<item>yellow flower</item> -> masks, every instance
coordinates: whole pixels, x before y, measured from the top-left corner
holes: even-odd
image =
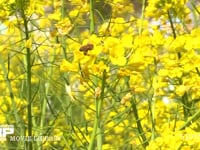
[[[130,70],[126,68],[119,68],[118,74],[117,72],[118,77],[130,76],[132,74],[131,70]]]
[[[167,69],[163,69],[165,68],[161,69],[158,71],[158,75],[163,77],[167,77],[169,74],[169,70]]]
[[[157,30],[155,30],[153,34],[152,41],[152,45],[157,46],[163,45],[165,41],[164,38],[163,34],[159,31]]]
[[[48,28],[52,26],[51,22],[48,18],[44,18],[40,20],[40,27],[43,28]]]
[[[69,12],[69,16],[72,18],[76,18],[78,15],[79,11],[76,9],[74,10],[73,10]]]
[[[111,121],[107,123],[106,126],[108,128],[113,128],[115,125],[116,124],[112,121]]]
[[[188,89],[188,87],[184,85],[180,85],[176,87],[176,91],[175,91],[178,96],[183,96]]]
[[[126,63],[126,57],[125,59],[124,54],[125,50],[120,40],[116,38],[112,37],[108,37],[105,41],[105,47],[108,51],[110,60],[111,60],[111,63],[115,65],[124,66]]]
[[[126,58],[122,56],[120,57],[114,57],[110,56],[110,61],[111,59],[112,64],[116,65],[123,66],[126,64]]]
[[[61,71],[65,72],[70,71],[74,72],[78,72],[78,64],[74,64],[66,60],[64,60],[61,62],[60,69]]]
[[[102,150],[108,150],[111,149],[109,150],[113,149],[112,145],[110,144],[103,144],[102,146]]]
[[[171,78],[175,78],[176,77],[181,78],[183,74],[183,68],[179,67],[174,67],[176,68],[169,68],[169,77]]]
[[[134,88],[134,92],[137,93],[141,93],[146,91],[147,90],[143,87],[137,87],[137,86]]]
[[[73,28],[73,26],[69,18],[66,18],[60,21],[55,25],[58,30],[58,31],[61,35],[65,35],[69,33]]]
[[[92,118],[92,121],[94,117],[95,119],[95,109],[96,109],[95,105],[91,104],[88,109],[86,109],[85,113],[84,111],[84,116],[87,121],[91,121]]]
[[[143,33],[142,34],[142,35],[137,36],[134,41],[134,45],[136,48],[146,46],[144,45],[149,45],[153,42],[152,41],[148,32],[147,33],[145,32]]]
[[[118,125],[114,127],[114,130],[116,134],[120,134],[124,132],[123,131],[125,130],[124,124],[123,126],[123,123],[119,123]]]
[[[185,50],[183,49],[186,41],[184,40],[186,39],[185,36],[178,36],[169,46],[168,48],[169,52],[179,52]]]
[[[124,32],[125,30],[125,26],[124,22],[125,22],[124,18],[119,17],[111,20],[113,23],[110,24],[110,29],[109,27],[110,31],[110,34],[114,37]]]
[[[130,82],[130,86],[133,91],[137,93],[141,93],[145,91],[146,91],[146,87],[143,85],[144,81],[143,83],[143,78],[141,74],[138,72],[134,72],[136,73],[132,72],[134,73],[130,76],[129,84]]]
[[[98,75],[102,75],[103,71],[106,70],[106,72],[109,72],[109,67],[106,65],[105,65],[103,61],[101,61],[97,64],[95,64],[89,65],[90,72],[93,74]]]
[[[61,17],[61,11],[57,9],[58,10],[55,10],[53,14],[49,14],[48,17],[49,19],[55,21],[59,21]]]
[[[133,46],[133,36],[129,34],[126,34],[122,36],[122,41],[123,47],[128,48],[132,48]]]
[[[140,53],[137,53],[133,54],[130,58],[130,59],[128,63],[129,68],[133,70],[143,70],[145,67],[145,61],[143,55]]]
[[[128,101],[129,101],[132,96],[132,94],[130,93],[128,93],[124,96],[123,96],[120,102],[122,105],[126,103]]]

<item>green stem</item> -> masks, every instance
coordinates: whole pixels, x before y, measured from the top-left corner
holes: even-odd
[[[32,90],[31,79],[32,75],[31,68],[32,68],[31,61],[31,52],[30,48],[27,47],[26,50],[26,69],[27,73],[26,71],[27,79],[27,98],[28,102],[27,109],[28,125],[28,136],[32,137],[32,95],[31,88]],[[21,12],[23,20],[25,32],[25,39],[28,40],[29,40],[30,36],[29,35],[28,22],[23,8],[22,10],[21,8]],[[32,150],[32,142],[28,142],[28,150]]]
[[[174,39],[176,39],[176,34],[174,24],[169,10],[167,11],[170,24],[172,31]]]
[[[197,66],[196,68],[195,68],[198,75],[199,76],[200,76],[200,72]]]
[[[66,37],[67,36],[63,35],[61,37],[61,43],[63,51],[64,57],[66,59],[67,59],[66,46]],[[66,16],[66,0],[62,0],[61,14],[61,19],[64,19]]]
[[[102,149],[102,137],[101,122],[101,113],[102,105],[104,97],[104,92],[106,80],[106,72],[104,69],[102,80],[101,89],[101,93],[100,97],[97,97],[95,103],[97,109],[96,111],[96,115],[94,123],[93,130],[91,137],[91,141],[89,145],[88,150],[92,150],[94,149],[94,145],[95,137],[97,137],[97,149],[100,150]]]
[[[175,115],[175,120],[174,124],[173,131],[175,131],[177,123],[178,117],[178,108],[179,108],[177,104],[176,114]]]
[[[188,118],[189,119],[185,122],[186,123],[182,125],[179,129],[180,130],[186,129],[184,128],[187,127],[189,124],[200,116],[200,110],[198,110],[193,116]]]
[[[139,133],[141,138],[142,138],[143,142],[143,146],[144,148],[148,145],[148,141],[145,134],[141,124],[141,122],[138,114],[138,110],[136,105],[135,98],[133,98],[132,101],[131,105],[132,103],[132,109],[135,117],[138,130]]]
[[[187,120],[188,119],[189,111],[188,97],[187,93],[185,92],[184,96],[183,94],[181,101],[182,99],[183,107],[184,119]]]
[[[47,83],[46,82],[45,87],[43,87],[45,91],[44,93],[45,93],[43,100],[41,112],[40,125],[39,136],[43,136],[44,126],[46,114],[47,99],[48,98],[47,95],[49,88],[49,83]],[[38,150],[42,150],[42,141],[38,141],[37,144],[37,146]]]
[[[97,130],[97,126],[98,122],[96,116],[95,119],[93,127],[93,131],[91,136],[91,140],[89,146],[88,145],[88,150],[93,150],[94,143]]]
[[[62,19],[64,19],[66,15],[66,0],[62,0],[61,14]]]
[[[170,10],[167,11],[170,24],[173,35],[174,39],[176,39],[177,35],[176,36],[176,31],[174,25],[171,14],[170,15]],[[181,54],[179,51],[178,54],[177,53],[179,60],[181,58]]]
[[[95,29],[95,25],[94,16],[94,0],[90,0],[90,32],[91,34],[94,33]]]
[[[141,34],[143,28],[143,24],[144,16],[145,7],[146,3],[145,5],[146,1],[147,0],[143,0],[142,3],[142,9],[141,20],[139,30],[139,34]]]
[[[50,83],[50,81],[48,81],[44,83],[45,85],[45,87],[43,87],[44,91],[44,95],[45,93],[43,101],[41,114],[40,125],[40,136],[43,136],[44,132],[43,133],[44,128],[43,130],[44,127],[46,115],[46,109],[48,98]],[[42,150],[41,144],[42,146],[42,141],[40,141],[36,144],[38,144],[38,150]],[[53,72],[53,67],[51,67],[51,68],[48,74],[50,74],[47,76],[52,76]],[[54,50],[54,55],[52,57],[52,62],[54,62],[55,56],[54,58],[55,54],[55,52]]]
[[[150,103],[150,106],[151,110],[150,108],[151,115],[152,129],[152,133],[151,140],[154,140],[155,138],[155,99],[152,99]]]
[[[6,69],[5,65],[3,61],[3,58],[0,52],[0,61],[2,69],[4,75],[4,79],[6,82],[6,84],[8,88],[10,94],[10,98],[12,103],[12,109],[14,113],[14,116],[16,121],[16,125],[19,125],[20,131],[20,135],[24,135],[22,134],[23,132],[23,126],[22,121],[18,113],[17,112],[17,108],[13,92],[10,79],[9,79],[7,70]]]
[[[193,1],[191,2],[193,9],[194,7],[194,9],[198,14],[199,16],[200,14],[200,12],[195,4],[195,2]]]

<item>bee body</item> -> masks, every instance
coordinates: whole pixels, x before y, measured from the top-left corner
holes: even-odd
[[[89,43],[86,45],[82,45],[84,46],[80,47],[79,51],[83,52],[85,56],[86,54],[87,56],[88,51],[93,49],[94,47],[94,45]]]

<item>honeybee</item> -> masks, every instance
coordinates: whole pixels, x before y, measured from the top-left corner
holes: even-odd
[[[88,51],[93,49],[94,47],[94,45],[89,43],[86,45],[82,45],[84,46],[80,47],[79,51],[83,52],[85,56],[86,54],[87,56],[87,53]]]

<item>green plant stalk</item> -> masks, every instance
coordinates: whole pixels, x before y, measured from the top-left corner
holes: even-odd
[[[151,107],[150,106],[151,110],[150,109],[151,113],[151,117],[152,127],[152,131],[151,140],[154,140],[155,138],[155,101],[153,98],[150,103]]]
[[[200,72],[197,66],[196,68],[195,68],[198,75],[199,76],[200,76]]]
[[[170,15],[170,10],[167,11],[170,24],[173,35],[174,39],[176,39],[176,33],[174,25],[171,14]]]
[[[135,117],[138,130],[139,134],[142,139],[143,143],[143,146],[145,149],[148,144],[148,141],[146,137],[145,133],[142,127],[141,122],[139,117],[137,108],[136,103],[134,98],[132,98],[132,100],[131,104],[133,112]]]
[[[191,1],[193,16],[194,20],[194,24],[197,29],[198,25],[198,21],[199,23],[198,15],[200,15],[200,12],[197,8],[196,4],[195,4],[194,0]],[[196,11],[197,13],[198,14],[195,13]]]
[[[98,150],[102,150],[102,138],[101,123],[101,115],[100,117],[101,113],[102,103],[102,99],[97,99],[97,115],[96,113],[97,117],[96,115],[97,127],[96,131],[97,143],[97,148]]]
[[[181,23],[183,26],[184,30],[188,33],[190,33],[190,31],[187,26],[185,22],[180,18]]]
[[[170,10],[167,11],[170,24],[171,29],[173,34],[174,39],[176,39],[177,35],[176,36],[176,31],[174,25],[171,14],[170,15]],[[180,60],[181,57],[181,53],[179,52],[178,51],[177,55]]]
[[[16,121],[16,125],[19,125],[20,131],[20,135],[23,135],[24,133],[23,128],[23,124],[21,123],[23,123],[18,113],[17,112],[17,108],[13,92],[11,84],[11,81],[9,80],[8,73],[6,69],[5,65],[3,61],[3,58],[0,52],[0,61],[2,69],[4,75],[4,79],[6,82],[6,84],[10,94],[10,98],[12,103],[12,109],[14,113],[14,116]]]
[[[66,35],[62,35],[61,38],[61,42],[64,58],[65,59],[67,60],[68,59],[67,56],[67,50],[66,39],[70,37],[71,36]],[[66,104],[68,109],[67,110],[67,114],[68,122],[71,124],[70,122],[72,121],[72,116],[73,118],[72,111],[72,107],[70,99],[66,99],[67,104]],[[64,19],[66,16],[66,11],[67,13],[66,7],[67,3],[66,5],[66,0],[62,0],[61,15],[61,19]],[[65,80],[67,85],[70,85],[69,80],[68,82],[67,78],[65,78],[65,76],[68,76],[68,73],[64,73],[64,77]]]
[[[177,123],[178,117],[178,103],[177,106],[175,117],[175,121],[174,124],[173,131],[175,131]]]
[[[91,34],[94,33],[95,29],[95,25],[94,16],[94,0],[90,0],[90,32]]]
[[[42,108],[41,112],[40,127],[40,136],[43,136],[43,129],[45,121],[46,115],[46,109],[48,97],[50,83],[48,80],[45,84],[44,91],[45,89],[45,96],[43,100]],[[36,144],[40,144],[38,146],[38,150],[40,150],[43,148],[39,146],[42,145],[42,141],[39,142]],[[50,71],[49,75],[50,73],[50,77],[53,73],[53,67],[51,67]],[[52,62],[54,61],[54,57],[55,55],[53,55]],[[55,54],[55,50],[54,53]]]
[[[147,0],[143,0],[142,3],[142,9],[141,20],[139,28],[139,32],[138,30],[139,34],[141,34],[143,28],[143,24],[144,16],[145,7],[146,3],[145,5],[146,1]]]
[[[61,38],[61,42],[64,58],[65,59],[67,60],[68,59],[67,56],[67,50],[66,52],[67,48],[66,41],[67,38],[71,38],[70,36],[66,35],[62,35]],[[72,114],[72,107],[70,99],[66,99],[67,104],[66,104],[68,109],[67,110],[67,114],[68,122],[70,123],[72,120],[73,115]],[[66,0],[62,0],[61,15],[61,19],[64,19],[66,16],[66,11],[67,13],[66,7],[67,3],[66,5]],[[64,77],[69,75],[67,74],[69,73],[64,73],[64,75],[63,75],[67,85],[70,85],[69,80],[68,82],[67,78]]]
[[[103,16],[100,11],[99,12],[96,8],[95,10],[98,14],[102,21],[103,22],[105,22],[105,20]]]
[[[188,118],[189,113],[189,109],[188,108],[190,107],[188,103],[188,96],[186,91],[185,94],[181,97],[181,101],[183,105],[183,107],[184,119],[187,120]]]
[[[189,111],[188,106],[188,96],[186,92],[182,97],[181,100],[183,104],[184,118],[186,121],[188,119],[188,115]],[[176,39],[176,33],[172,18],[172,16],[170,14],[170,10],[168,10],[168,16],[169,20],[173,35],[174,39]],[[180,60],[181,57],[181,53],[179,52],[178,51],[177,55]]]
[[[26,59],[27,63],[27,90],[28,104],[28,108],[27,106],[28,112],[28,136],[32,136],[32,97],[31,88],[32,90],[31,85],[31,75],[32,77],[31,68],[31,55],[30,50],[28,47],[27,49]],[[28,146],[29,148],[29,150],[32,150],[32,142],[29,142]]]
[[[171,29],[173,34],[174,39],[176,39],[177,35],[176,36],[176,31],[174,25],[171,14],[170,15],[170,10],[167,11],[170,24]],[[181,57],[181,53],[179,52],[178,51],[177,55],[180,60]]]
[[[66,8],[65,10],[66,6],[66,0],[62,0],[61,14],[62,19],[64,19],[66,15]]]
[[[66,46],[65,42],[66,44],[65,40],[66,42],[66,37],[67,36],[63,35],[61,37],[61,43],[63,51],[64,57],[66,59],[67,59]],[[66,5],[66,1],[64,0],[62,0],[61,13],[61,19],[64,19],[66,15],[66,7],[65,9]]]
[[[188,118],[189,119],[185,122],[186,123],[182,125],[179,129],[180,130],[182,130],[186,127],[193,121],[199,117],[200,117],[200,110],[198,110],[193,116]]]
[[[93,146],[94,148],[95,137],[97,137],[97,148],[98,150],[102,150],[102,139],[101,122],[101,113],[102,105],[104,97],[104,92],[106,80],[106,72],[104,69],[102,80],[101,89],[101,93],[99,98],[98,96],[95,100],[96,110],[96,115],[94,123],[92,135],[91,134],[91,139],[90,143],[88,147],[88,150],[94,150]]]
[[[43,131],[44,125],[46,114],[47,99],[48,98],[47,95],[49,88],[49,83],[47,83],[48,85],[44,88],[46,89],[45,92],[45,96],[43,100],[41,113],[40,126],[40,136],[43,136]],[[40,141],[36,144],[38,144],[38,150],[42,150],[42,146],[41,148],[42,144],[42,141]]]
[[[30,48],[27,47],[26,50],[26,69],[27,73],[26,71],[27,79],[27,96],[28,102],[27,109],[28,125],[28,136],[32,137],[32,95],[31,88],[32,90],[31,79],[32,75],[31,70],[32,67],[31,62],[31,52]],[[28,22],[26,16],[24,12],[24,9],[22,9],[21,12],[23,20],[25,32],[25,39],[28,40],[29,40],[30,36],[29,35]],[[32,142],[28,142],[28,150],[32,150]]]
[[[93,128],[93,129],[90,142],[88,148],[88,150],[93,150],[94,142],[95,142],[95,138],[97,130],[97,126],[98,122],[97,117],[95,117]]]

